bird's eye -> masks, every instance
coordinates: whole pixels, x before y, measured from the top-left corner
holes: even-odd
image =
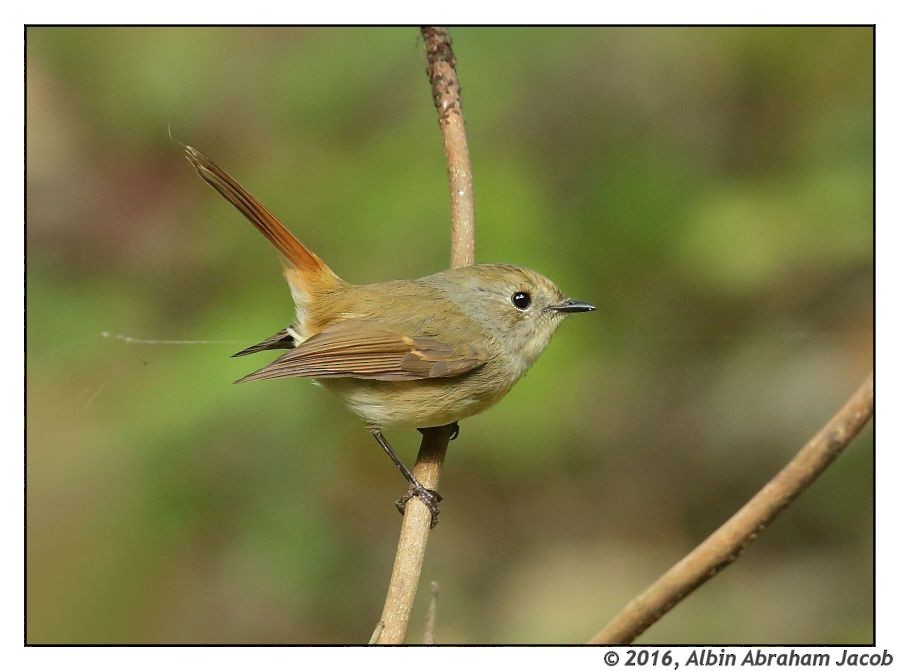
[[[531,304],[531,297],[529,293],[525,292],[517,292],[512,295],[511,299],[512,303],[516,308],[520,310],[524,310],[528,308]]]

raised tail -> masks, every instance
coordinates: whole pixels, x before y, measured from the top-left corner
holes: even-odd
[[[298,270],[306,282],[319,283],[337,280],[336,276],[320,258],[308,249],[264,206],[227,173],[221,169],[204,154],[192,147],[184,145],[187,159],[193,165],[199,176],[223,196],[249,220],[283,256],[293,269]]]

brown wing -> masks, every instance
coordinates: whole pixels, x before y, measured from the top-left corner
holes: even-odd
[[[254,380],[295,376],[322,378],[349,377],[390,381],[415,380],[456,376],[484,365],[487,360],[487,353],[475,347],[451,347],[430,336],[404,334],[376,320],[353,319],[340,322],[315,335],[267,366],[239,380],[243,382]]]

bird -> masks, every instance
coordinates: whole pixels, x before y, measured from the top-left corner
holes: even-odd
[[[200,177],[242,213],[281,255],[284,265],[283,273],[295,306],[293,322],[273,335],[233,355],[237,358],[271,350],[289,350],[271,363],[235,381],[242,382],[291,377],[307,377],[339,396],[357,416],[408,481],[408,492],[395,503],[401,514],[411,497],[419,497],[430,510],[432,527],[437,523],[441,494],[422,485],[396,454],[384,436],[384,430],[403,427],[422,429],[451,425],[456,438],[460,420],[483,411],[501,399],[536,360],[566,316],[596,310],[592,304],[567,297],[551,280],[528,268],[507,264],[479,264],[446,270],[416,279],[405,279],[359,285],[344,281],[318,256],[306,247],[273,213],[202,152],[184,144],[185,156]]]

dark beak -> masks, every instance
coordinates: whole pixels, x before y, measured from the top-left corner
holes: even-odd
[[[594,305],[573,299],[568,299],[561,303],[549,307],[546,309],[560,313],[567,313],[588,312],[596,309]]]

